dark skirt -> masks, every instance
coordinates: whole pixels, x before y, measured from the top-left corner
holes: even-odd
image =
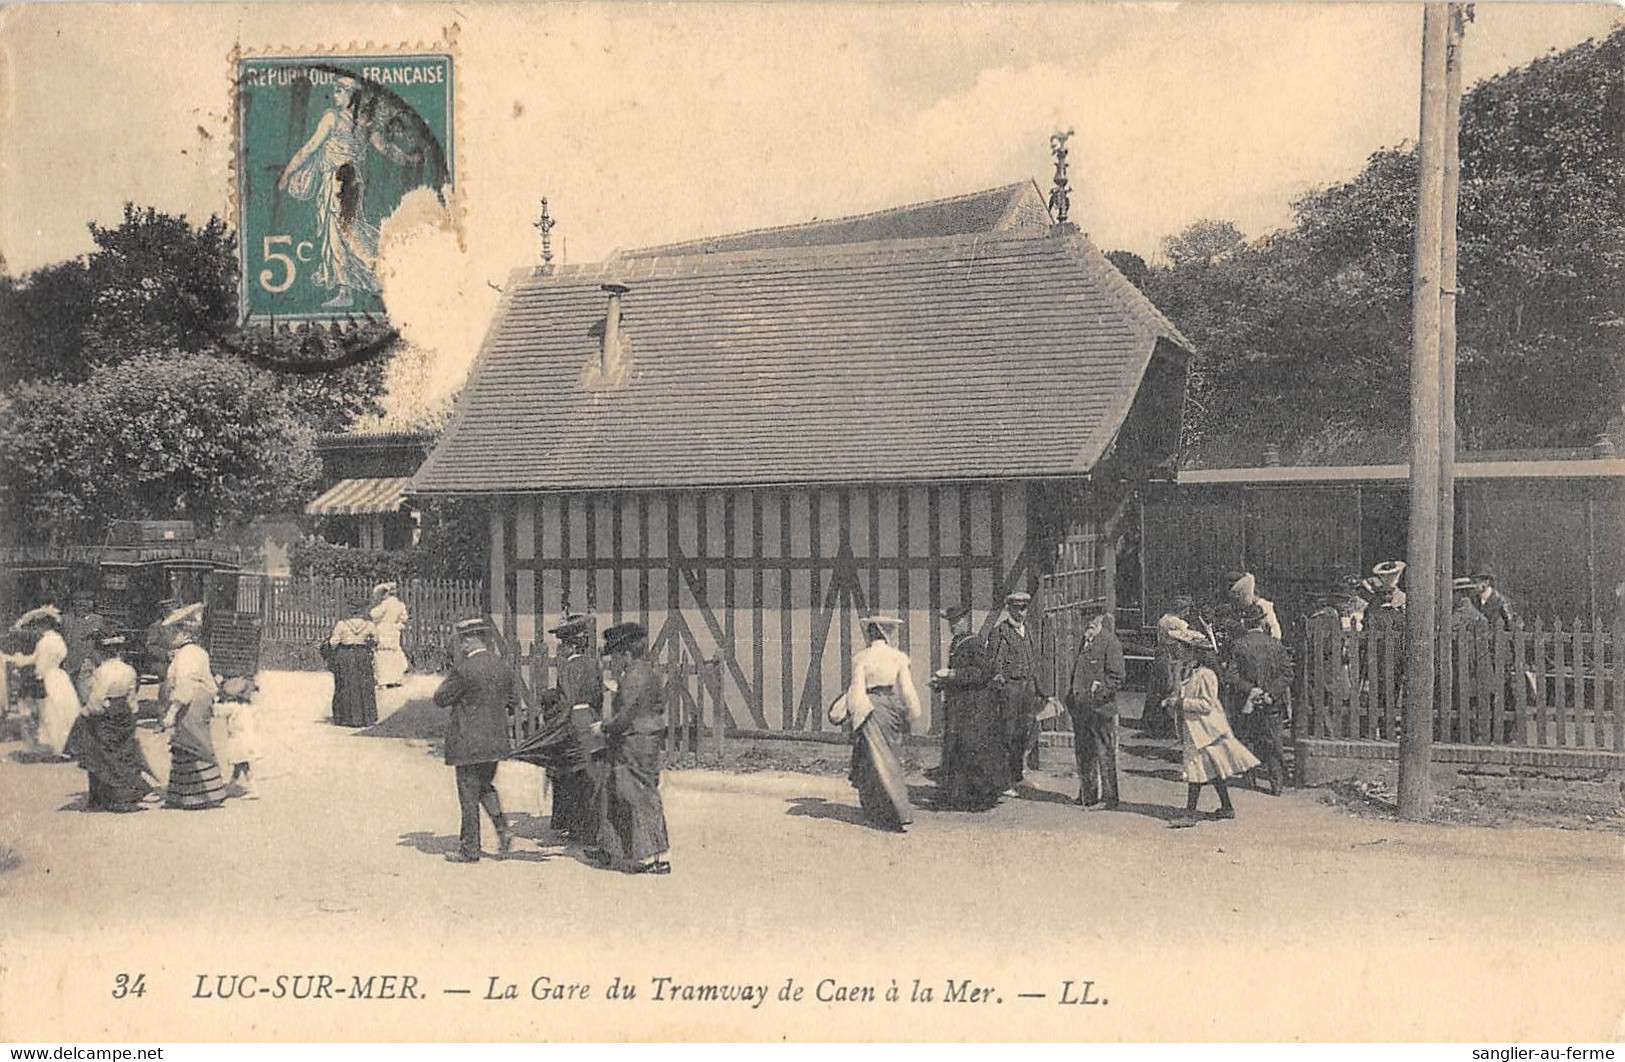
[[[598,843],[611,857],[639,861],[665,853],[669,847],[663,804],[658,790],[662,739],[659,734],[628,734],[610,750],[597,789],[597,803],[600,815]]]
[[[340,645],[332,647],[330,655],[330,668],[334,676],[334,691],[332,703],[332,718],[336,725],[350,727],[368,727],[378,722],[372,647],[365,645]]]
[[[153,789],[146,779],[154,773],[135,737],[135,720],[123,700],[109,704],[105,712],[82,715],[76,722],[69,736],[67,750],[87,773],[89,781],[89,808],[97,810],[127,810],[136,806]]]
[[[955,694],[948,703],[954,722],[954,741],[947,751],[938,780],[942,802],[947,806],[968,810],[985,810],[994,806],[1009,784],[1007,746],[1003,723],[990,690],[973,690]]]
[[[165,804],[169,807],[190,810],[218,807],[226,797],[226,788],[217,762],[201,758],[178,746],[171,746],[172,764]]]
[[[904,711],[900,699],[893,693],[871,693],[874,709],[853,736],[854,748],[849,780],[858,791],[861,808],[870,821],[885,828],[900,830],[912,822],[912,813],[902,767],[897,752],[901,739]]]

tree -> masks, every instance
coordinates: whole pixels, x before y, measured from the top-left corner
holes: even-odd
[[[1126,250],[1114,250],[1106,253],[1105,257],[1137,288],[1143,288],[1149,269],[1148,265],[1141,256]]]
[[[1589,445],[1625,401],[1625,316],[1617,293],[1625,289],[1625,176],[1616,159],[1625,134],[1625,33],[1624,29],[1476,85],[1465,97],[1462,116],[1458,323],[1458,424],[1463,444],[1475,448]],[[1234,225],[1204,219],[1165,244],[1167,263],[1149,269],[1142,289],[1196,344],[1186,445],[1205,459],[1247,461],[1270,441],[1304,459],[1399,459],[1407,432],[1412,253],[1416,206],[1416,155],[1413,145],[1378,150],[1352,179],[1311,192],[1294,202],[1294,225],[1250,244],[1228,244]]]
[[[191,518],[206,532],[227,521],[294,508],[306,499],[318,473],[314,428],[302,420],[289,397],[265,370],[204,354],[142,355],[94,370],[83,383],[39,382],[22,385],[0,397],[0,484],[9,500],[10,532],[29,538],[92,539],[114,518]]]
[[[1178,234],[1164,239],[1161,248],[1164,257],[1175,267],[1193,263],[1207,264],[1234,252],[1245,243],[1245,237],[1232,221],[1203,218],[1193,222]]]
[[[76,260],[45,267],[20,279],[0,275],[0,388],[26,380],[69,374],[83,376],[83,331],[88,321],[91,301],[89,276],[83,263]]]

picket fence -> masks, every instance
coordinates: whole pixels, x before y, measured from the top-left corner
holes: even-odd
[[[723,677],[721,659],[694,659],[683,647],[674,647],[668,652],[652,660],[664,677],[665,748],[667,755],[689,753],[697,755],[706,747],[719,758],[723,754],[728,717],[723,698]],[[564,658],[554,649],[539,642],[517,658],[520,672],[532,692],[550,689],[556,684],[558,669]],[[510,719],[510,736],[516,745],[538,732],[542,724],[540,709],[536,698],[515,698],[516,708]],[[605,706],[606,720],[612,710],[612,697]]]
[[[329,578],[265,577],[239,580],[237,611],[260,616],[263,642],[308,647],[328,638],[337,620],[353,614],[356,603],[369,603],[373,584],[362,580]],[[402,647],[417,671],[442,670],[453,657],[456,649],[455,625],[458,620],[485,613],[487,607],[482,581],[413,579],[400,582],[396,592],[407,608],[409,618],[402,631]]]
[[[1506,745],[1625,752],[1625,624],[1610,629],[1601,623],[1518,622],[1510,629],[1494,629],[1487,621],[1465,625],[1451,632],[1451,668],[1436,675],[1433,737],[1439,741],[1479,745]],[[1299,700],[1294,726],[1297,736],[1397,740],[1404,722],[1407,631],[1403,621],[1378,616],[1359,631],[1345,631],[1336,617],[1312,617],[1305,621],[1300,658]]]

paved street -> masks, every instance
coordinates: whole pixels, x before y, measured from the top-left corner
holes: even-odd
[[[432,712],[419,698],[365,734],[327,725],[326,676],[273,673],[265,681],[260,797],[199,814],[154,809],[126,816],[81,813],[85,776],[73,765],[0,762],[0,1039],[116,1039],[345,1038],[729,1037],[1175,1039],[1278,1037],[1596,1040],[1613,1035],[1625,1009],[1625,919],[1620,916],[1625,855],[1618,835],[1409,825],[1352,817],[1300,792],[1281,799],[1239,792],[1239,820],[1173,831],[1165,821],[1184,793],[1155,760],[1136,760],[1119,814],[1087,814],[1069,804],[1070,780],[1044,776],[1034,792],[984,815],[922,811],[906,837],[865,828],[843,778],[786,773],[667,772],[664,785],[676,873],[661,880],[596,871],[548,840],[537,769],[505,765],[498,782],[522,837],[512,858],[466,867],[444,863],[457,823],[452,776],[431,747]],[[420,1001],[196,998],[199,975],[253,974],[262,988],[280,974],[415,975]],[[688,982],[806,986],[802,1002],[676,1004],[649,998],[657,976]],[[585,1002],[530,998],[539,977],[592,985]],[[817,1002],[821,979],[877,989],[876,1002]],[[949,978],[993,988],[986,1002],[941,1002]],[[146,974],[144,998],[110,999],[118,973]],[[641,987],[637,1001],[606,1001],[602,993],[616,975]],[[517,985],[519,1000],[486,1001],[489,978]],[[159,734],[142,733],[155,767],[168,771]],[[936,990],[932,1004],[907,1003],[914,978]],[[1063,1005],[1087,980],[1100,1005]],[[904,1002],[883,1001],[894,978]]]

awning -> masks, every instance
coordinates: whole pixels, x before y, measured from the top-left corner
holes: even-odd
[[[398,510],[405,498],[411,477],[363,478],[341,480],[305,506],[305,514],[321,516],[381,514]]]

